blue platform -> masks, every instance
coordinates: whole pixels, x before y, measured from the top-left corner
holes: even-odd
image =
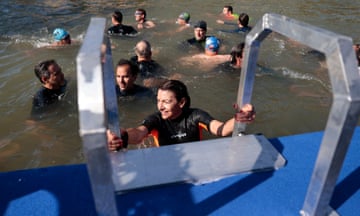
[[[269,140],[283,155],[287,160],[287,165],[279,170],[238,175],[207,184],[202,185],[180,184],[167,185],[135,191],[117,196],[118,206],[120,215],[277,215],[298,215],[303,204],[322,137],[322,132],[311,133],[277,138]],[[12,216],[17,215],[96,215],[88,174],[84,164],[0,173],[0,215]],[[360,205],[360,128],[357,127],[351,143],[330,205],[341,215],[349,216],[359,215]]]

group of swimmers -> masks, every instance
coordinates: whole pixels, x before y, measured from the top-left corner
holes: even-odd
[[[201,140],[201,133],[203,129],[216,136],[227,136],[232,132],[235,122],[251,123],[255,117],[255,111],[253,105],[247,104],[241,108],[235,107],[235,116],[224,122],[217,120],[206,112],[200,109],[190,107],[190,98],[185,84],[178,80],[169,79],[169,80],[164,79],[157,87],[157,107],[158,111],[145,118],[140,126],[133,128],[121,129],[120,133],[122,137],[118,137],[110,131],[107,132],[108,138],[108,146],[109,150],[114,151],[125,148],[130,144],[138,144],[151,133],[156,137],[155,141],[156,145],[161,146]],[[207,23],[202,20],[190,25],[190,14],[186,12],[182,12],[175,23],[187,27],[192,26],[194,29],[194,37],[185,41],[190,45],[197,48],[202,51],[201,55],[210,56],[217,56],[220,46],[220,40],[213,36],[206,35],[207,29]],[[118,82],[126,72],[139,71],[139,68],[132,68],[131,62],[121,59],[117,65],[116,72],[117,81],[121,89],[125,90],[125,80]],[[243,43],[233,47],[232,54],[225,57],[235,66],[241,67],[241,61],[244,45]],[[150,43],[145,40],[141,40],[135,47],[135,51],[139,51],[139,43],[144,47],[150,47]],[[114,26],[109,28],[108,33],[117,25],[117,28],[124,28],[120,21],[117,23],[113,22]],[[126,67],[120,65],[126,61]],[[144,76],[141,71],[139,76]],[[142,89],[141,92],[147,92]]]
[[[121,129],[121,137],[118,137],[110,131],[107,132],[109,142],[108,143],[109,150],[118,150],[130,144],[137,144],[150,134],[156,134],[159,146],[200,140],[201,127],[214,135],[221,136],[227,136],[232,132],[235,121],[249,123],[253,121],[255,117],[255,111],[253,105],[247,104],[241,108],[235,106],[235,116],[224,122],[215,119],[209,114],[203,110],[190,107],[190,97],[188,93],[187,88],[183,82],[165,76],[163,68],[157,62],[152,59],[152,52],[150,43],[146,40],[140,40],[135,47],[135,56],[130,59],[120,59],[115,67],[116,91],[119,98],[137,94],[152,96],[154,92],[148,88],[155,89],[157,102],[158,111],[144,119],[143,123],[138,127],[125,129]],[[61,69],[55,60],[47,60],[41,62],[35,66],[34,71],[36,76],[43,85],[34,96],[33,103],[32,113],[37,113],[42,112],[44,108],[62,99],[65,94],[67,82]],[[194,30],[194,37],[186,42],[205,51],[205,54],[211,56],[218,52],[220,44],[219,40],[215,37],[206,35],[207,25],[206,21],[199,21],[191,25],[189,21],[190,17],[190,13],[184,12],[179,15],[177,23],[184,26],[193,26]],[[136,34],[144,28],[152,28],[157,25],[150,20],[146,20],[146,11],[140,8],[135,11],[136,28],[122,24],[123,18],[122,13],[118,10],[114,11],[111,17],[113,25],[106,30],[109,35],[125,35]],[[72,42],[70,35],[65,29],[58,28],[54,30],[53,35],[55,41],[54,46],[61,46],[70,45]],[[142,79],[142,84],[135,83],[138,76]],[[231,59],[231,62],[235,64],[236,59]],[[243,45],[240,49],[242,53]]]

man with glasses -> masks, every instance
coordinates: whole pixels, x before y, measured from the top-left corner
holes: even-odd
[[[137,27],[138,29],[151,28],[155,27],[155,23],[153,21],[149,20],[146,19],[146,11],[144,9],[140,8],[136,10],[134,15],[137,23]]]

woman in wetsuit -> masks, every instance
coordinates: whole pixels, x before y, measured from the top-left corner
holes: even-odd
[[[161,146],[201,140],[200,139],[200,132],[199,126],[201,125],[213,135],[222,136],[228,136],[233,130],[235,121],[239,121],[245,123],[249,123],[253,121],[255,117],[255,111],[252,105],[248,104],[243,107],[242,109],[237,111],[235,117],[223,122],[215,119],[206,112],[200,109],[190,108],[190,97],[186,87],[181,81],[175,80],[169,80],[159,87],[157,95],[157,105],[158,111],[144,119],[141,125],[136,128],[121,129],[121,140],[108,130],[108,148],[113,151],[127,146],[127,144],[138,144],[153,131],[157,130],[159,145]]]

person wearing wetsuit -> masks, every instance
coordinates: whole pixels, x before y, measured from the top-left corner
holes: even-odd
[[[136,128],[121,129],[121,139],[109,130],[107,131],[108,143],[108,149],[112,151],[125,147],[126,148],[128,143],[131,144],[138,144],[154,130],[158,131],[159,145],[161,146],[200,140],[199,135],[199,124],[205,125],[205,127],[211,134],[219,136],[226,136],[232,133],[235,121],[246,123],[249,123],[253,121],[255,117],[255,111],[252,105],[246,104],[242,109],[237,111],[234,117],[224,122],[215,119],[203,110],[190,108],[190,98],[185,84],[177,80],[168,80],[159,87],[157,94],[157,105],[158,111],[146,118],[141,125]]]
[[[130,61],[121,58],[117,64],[115,72],[116,84],[116,91],[118,98],[137,97],[153,97],[154,95],[152,90],[143,86],[135,84],[136,79],[139,71],[138,67]]]
[[[135,15],[135,20],[137,23],[137,29],[140,30],[145,28],[147,29],[152,28],[156,26],[154,22],[146,19],[146,11],[144,9],[140,8],[138,8],[135,12],[134,17]]]
[[[66,92],[66,85],[67,83],[60,67],[55,60],[48,60],[40,62],[34,69],[35,74],[39,80],[42,84],[42,86],[37,92],[34,96],[33,100],[33,104],[31,113],[32,115],[40,113],[48,106],[58,101],[62,100]]]
[[[121,35],[119,36],[126,35],[133,35],[137,34],[137,33],[136,29],[131,26],[125,25],[122,24],[123,15],[122,14],[120,11],[116,10],[112,15],[112,22],[113,26],[109,27],[107,31],[109,35]]]
[[[232,25],[237,26],[237,28],[230,30],[220,30],[221,32],[234,33],[246,33],[250,32],[252,28],[248,25],[249,23],[249,16],[245,13],[241,13],[239,16],[237,24],[235,23],[230,22],[226,22],[218,20],[217,22],[220,24]]]
[[[158,63],[154,60],[150,59],[151,60],[139,60],[139,58],[138,56],[134,56],[130,58],[130,60],[132,63],[137,65],[139,69],[139,75],[141,79],[144,79],[154,77],[158,77],[164,75],[164,68]]]
[[[210,122],[215,119],[206,112],[202,110],[198,109],[189,108],[184,110],[181,115],[177,118],[172,120],[166,119],[161,118],[161,112],[159,111],[149,116],[143,121],[142,125],[146,127],[148,131],[156,130],[158,135],[157,138],[160,146],[167,145],[176,144],[195,141],[200,141],[201,136],[200,125],[209,132]]]
[[[187,43],[191,46],[198,48],[200,51],[204,51],[205,49],[205,43],[208,36],[206,35],[207,29],[207,24],[205,21],[201,20],[194,25],[194,37],[187,40]]]
[[[130,60],[133,63],[138,66],[139,70],[139,77],[141,82],[143,82],[143,85],[150,88],[156,88],[162,83],[166,80],[165,75],[165,69],[159,64],[154,60],[152,58],[152,53],[151,44],[146,40],[141,40],[136,44],[135,48],[135,52],[136,56],[131,57]]]

